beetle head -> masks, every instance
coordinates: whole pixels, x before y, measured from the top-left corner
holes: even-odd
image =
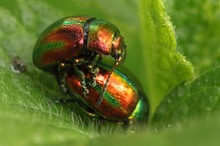
[[[116,62],[116,66],[119,63],[124,61],[126,54],[126,46],[124,40],[124,39],[119,32],[116,32],[113,39],[112,46],[112,51],[111,55],[115,60]]]

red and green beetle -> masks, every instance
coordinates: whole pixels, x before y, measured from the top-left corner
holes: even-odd
[[[33,61],[36,66],[41,69],[45,71],[50,72],[54,74],[59,74],[58,80],[64,85],[62,81],[65,75],[65,69],[71,66],[79,78],[82,85],[84,95],[88,94],[87,86],[85,80],[85,73],[79,69],[79,66],[86,65],[89,70],[89,72],[93,74],[92,84],[95,85],[95,77],[99,71],[99,67],[96,67],[96,63],[102,59],[102,56],[110,56],[114,59],[115,63],[112,67],[112,72],[115,67],[125,59],[126,50],[126,46],[124,40],[119,31],[117,27],[113,24],[107,21],[87,16],[71,16],[59,20],[55,22],[51,25],[42,33],[37,42],[34,48],[33,55]],[[104,88],[100,95],[102,95],[105,90]],[[66,91],[65,87],[62,88]],[[105,87],[107,86],[107,81],[106,83]]]
[[[131,79],[121,72],[114,68],[125,59],[126,47],[124,40],[116,26],[107,21],[94,18],[94,17],[79,16],[77,17],[69,17],[58,20],[46,29],[41,35],[34,48],[33,55],[33,61],[36,67],[55,75],[59,85],[63,88],[63,90],[71,95],[73,101],[77,102],[88,115],[94,117],[99,117],[110,121],[127,123],[131,121],[143,122],[147,121],[149,112],[149,105],[146,97],[138,85],[134,83]],[[114,66],[110,66],[100,63],[101,58],[106,56],[111,56],[115,62]]]
[[[95,79],[97,84],[94,86],[88,86],[89,93],[86,98],[82,92],[82,87],[81,83],[79,79],[73,70],[68,70],[65,79],[67,91],[71,96],[73,101],[77,102],[89,116],[98,117],[109,121],[118,122],[124,122],[125,124],[130,123],[146,123],[148,119],[149,111],[149,104],[145,95],[142,91],[139,85],[132,80],[126,75],[116,69],[113,71],[109,79],[107,88],[103,96],[103,100],[101,104],[97,108],[96,104],[99,98],[99,94],[103,87],[104,87],[105,83],[108,78],[110,67],[106,65],[98,63],[97,65],[100,70]],[[92,79],[92,74],[84,68],[83,71],[86,72],[86,78],[85,76],[86,81]]]

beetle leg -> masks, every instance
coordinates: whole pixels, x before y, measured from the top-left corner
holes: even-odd
[[[73,98],[66,99],[60,98],[58,99],[56,99],[55,102],[58,103],[64,104],[69,103],[77,103],[77,101]]]
[[[83,103],[81,102],[76,102],[80,105],[78,106],[81,107],[81,111],[82,109],[84,113],[90,117],[97,118],[95,117],[99,117],[94,111]]]
[[[93,65],[88,65],[89,72],[93,73],[92,74],[92,82],[91,80],[90,84],[92,87],[96,86],[96,77],[99,71],[99,68],[97,67],[91,66]]]
[[[122,127],[124,131],[127,131],[128,128],[130,124],[129,125],[129,121],[124,121]]]
[[[112,71],[111,71],[106,80],[106,84],[105,82],[103,89],[100,94],[99,98],[96,104],[96,107],[99,107],[103,99],[103,96],[105,92],[108,85],[109,80],[112,73]]]
[[[111,69],[105,83],[103,88],[101,92],[98,100],[96,104],[96,107],[99,107],[103,99],[103,96],[105,92],[108,85],[108,83],[112,73],[118,64],[120,62],[116,61],[114,65]]]
[[[67,65],[64,63],[60,63],[58,69],[58,73],[55,74],[55,76],[57,80],[58,83],[62,89],[64,93],[67,93],[66,80],[67,79],[65,79],[67,75],[66,72]]]
[[[110,74],[107,79],[105,84],[104,85],[103,89],[100,94],[99,98],[96,104],[96,107],[99,107],[103,99],[103,96],[105,92],[108,85],[108,80],[109,82],[110,76],[112,74]]]
[[[91,60],[90,64],[87,66],[90,73],[92,73],[92,82],[91,80],[90,84],[92,87],[96,86],[96,77],[99,72],[99,68],[97,66],[96,68],[97,61],[98,63],[101,59],[101,55],[97,54],[94,54],[93,58]],[[98,57],[97,59],[95,58]]]
[[[80,79],[81,85],[83,89],[83,93],[86,98],[87,98],[87,93],[88,95],[89,91],[86,86],[86,84],[85,77],[86,79],[84,72],[78,69],[77,66],[78,65],[82,63],[78,60],[80,59],[75,59],[74,62],[73,67],[75,72],[79,78]]]

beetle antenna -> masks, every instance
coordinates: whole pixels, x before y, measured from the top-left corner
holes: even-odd
[[[96,107],[99,107],[103,99],[103,96],[105,92],[108,85],[109,80],[112,73],[118,64],[119,63],[117,60],[116,62],[113,67],[112,67],[108,76],[105,84],[104,85],[102,92],[101,91],[100,96],[96,104]]]

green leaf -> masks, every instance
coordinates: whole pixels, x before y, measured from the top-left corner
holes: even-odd
[[[207,73],[197,78],[197,79],[190,83],[183,84],[179,86],[173,91],[162,101],[157,109],[152,122],[156,125],[157,128],[162,128],[167,127],[174,126],[179,123],[180,125],[186,123],[186,124],[196,119],[201,119],[205,117],[209,117],[215,113],[220,110],[220,78],[219,80],[220,72],[220,68],[217,68],[217,69],[210,71]]]
[[[166,14],[161,0],[142,0],[138,3],[134,0],[109,1],[101,0],[86,1],[78,0],[65,1],[55,0],[10,0],[4,1],[0,2],[0,98],[0,123],[1,127],[0,134],[1,139],[0,145],[104,145],[112,144],[123,145],[144,145],[148,144],[155,145],[188,145],[195,142],[195,136],[197,144],[204,145],[206,141],[211,141],[211,144],[218,142],[219,120],[210,116],[210,121],[199,120],[194,122],[194,118],[201,118],[203,111],[205,116],[218,110],[218,106],[211,108],[218,99],[217,87],[207,84],[212,82],[208,82],[196,80],[189,84],[181,86],[184,90],[179,92],[174,90],[171,94],[171,90],[181,82],[188,79],[192,76],[192,66],[181,54],[176,51],[176,42],[175,35],[172,24]],[[54,78],[54,77],[35,68],[32,62],[32,53],[33,47],[40,33],[49,25],[56,20],[69,15],[89,15],[108,20],[117,25],[125,39],[128,53],[124,65],[134,73],[140,81],[150,100],[151,112],[153,116],[154,110],[167,93],[170,95],[179,93],[179,97],[184,97],[181,95],[191,95],[191,89],[194,95],[198,92],[202,96],[202,92],[196,82],[201,83],[207,97],[213,96],[213,102],[206,98],[196,98],[193,105],[197,107],[196,111],[190,109],[192,105],[189,103],[182,103],[182,98],[173,101],[185,107],[189,106],[188,110],[193,111],[190,114],[182,116],[176,112],[178,118],[170,117],[174,121],[169,122],[162,120],[167,114],[160,114],[158,118],[160,108],[168,111],[171,105],[163,102],[167,101],[169,104],[168,96],[160,105],[152,122],[161,126],[173,127],[167,131],[152,132],[149,124],[145,132],[143,127],[140,133],[133,131],[129,131],[122,133],[118,129],[111,125],[103,125],[103,128],[92,120],[83,116],[79,108],[75,105],[63,105],[53,102],[58,98],[64,98],[69,97],[61,92]],[[19,56],[27,68],[27,72],[17,74],[11,70],[11,61],[15,56]],[[173,126],[180,120],[185,121],[189,124],[192,119],[194,124],[188,127],[180,123],[181,128]],[[217,47],[218,32],[208,46],[215,42],[213,48]],[[194,54],[184,52],[193,61],[193,55],[198,58],[205,54],[200,53],[201,56]],[[192,45],[201,47],[198,43],[205,42],[206,38],[201,41],[194,41]],[[184,44],[184,50],[190,47],[190,38]],[[217,74],[213,73],[208,79],[217,79]],[[218,21],[212,18],[213,26],[217,27]],[[201,1],[196,3],[192,2],[194,7],[200,9],[195,4],[201,4],[205,1]],[[178,13],[178,9],[169,10],[173,14]],[[186,25],[181,16],[179,22],[184,24],[177,25]],[[181,33],[186,33],[177,29],[179,38]],[[191,3],[189,1],[185,7],[190,7]],[[194,98],[186,99],[193,103]],[[213,15],[218,16],[216,8]],[[184,3],[177,0],[173,3]],[[199,21],[195,21],[195,25],[199,25]],[[185,27],[185,30],[193,30]],[[202,104],[197,106],[196,102]],[[203,5],[208,5],[208,1]],[[186,10],[182,10],[182,15]],[[207,110],[212,108],[212,112]],[[203,37],[207,35],[204,32]],[[178,18],[176,15],[175,22]],[[180,113],[185,113],[180,110]],[[212,57],[208,59],[211,61]]]
[[[192,77],[192,67],[190,63],[186,61],[184,57],[180,53],[176,51],[176,44],[175,35],[172,24],[170,23],[169,19],[164,10],[163,3],[159,0],[140,0],[140,8],[142,32],[141,36],[142,40],[143,48],[142,52],[143,52],[145,59],[145,64],[144,66],[146,69],[145,75],[143,77],[149,98],[151,106],[151,113],[153,113],[155,109],[163,97],[171,90],[181,82],[188,79]]]
[[[92,146],[97,146],[101,145],[110,146],[114,145],[127,146],[132,146],[136,145],[141,146],[151,145],[156,146],[188,146],[193,146],[197,145],[202,146],[214,146],[219,145],[220,142],[219,137],[220,125],[220,121],[219,117],[214,119],[216,120],[195,121],[188,126],[188,127],[183,129],[179,128],[175,130],[171,129],[158,133],[153,134],[149,132],[123,135],[116,135],[112,137],[102,137],[95,140],[97,141],[91,141],[90,144]]]
[[[220,5],[219,1],[211,0],[187,0],[181,1],[176,0],[172,1],[167,1],[167,5],[169,6],[169,10],[174,26],[175,24],[178,45],[178,49],[187,57],[187,59],[191,61],[195,68],[196,75],[202,74],[205,70],[216,67],[220,64],[220,52],[219,45],[220,23],[219,15],[220,11]]]
[[[96,16],[114,22],[118,26],[128,43],[128,50],[134,54],[129,56],[125,64],[135,70],[137,75],[142,74],[143,68],[139,64],[144,61],[142,57],[134,58],[141,55],[140,47],[140,41],[138,37],[133,37],[137,33],[138,17],[129,9],[136,9],[137,7],[134,2],[127,3],[127,1],[122,2],[115,13],[110,14],[112,10],[111,6],[106,9],[106,6],[111,4],[113,8],[116,1],[111,3],[97,0],[96,2],[81,3],[81,1],[70,1],[65,4],[59,1],[53,1],[17,0],[10,0],[0,2],[0,84],[0,125],[2,125],[0,135],[2,137],[0,145],[47,145],[56,144],[69,145],[69,143],[79,145],[86,143],[89,139],[103,134],[104,135],[117,131],[117,124],[114,131],[115,126],[111,127],[106,126],[98,133],[101,128],[94,121],[83,116],[80,110],[76,105],[64,106],[53,102],[60,97],[64,98],[66,97],[59,88],[54,77],[37,69],[32,62],[32,51],[35,43],[40,33],[49,25],[56,20],[69,15],[80,15],[87,14]],[[18,74],[12,71],[11,66],[11,62],[15,56],[19,56],[27,68],[27,72]],[[122,7],[127,14],[119,13]],[[134,16],[134,21],[130,22],[130,16]],[[87,4],[97,5],[93,7]],[[73,10],[73,6],[79,8]],[[66,8],[66,6],[71,6]]]
[[[67,143],[67,146],[69,142],[80,145],[85,142],[89,138],[89,134],[85,134],[86,130],[82,131],[84,129],[79,117],[74,114],[68,109],[54,103],[54,100],[60,97],[66,97],[60,91],[56,82],[53,77],[42,72],[36,69],[35,68],[32,62],[32,50],[38,35],[38,30],[36,29],[43,28],[42,25],[47,25],[57,17],[57,12],[52,8],[42,2],[15,0],[17,1],[9,1],[15,8],[11,12],[5,2],[0,8],[0,74],[0,120],[1,130],[0,134],[1,140],[0,145],[46,145]],[[26,66],[28,71],[26,72],[18,74],[11,70],[11,62],[15,56],[19,56]],[[51,11],[50,15],[44,15],[49,17],[40,19],[49,8]]]
[[[31,109],[29,106],[25,107],[19,106],[20,105],[10,104],[6,105],[1,103],[0,106],[0,121],[1,129],[0,133],[1,139],[0,145],[19,145],[23,146],[28,145],[67,145],[72,144],[77,145],[81,145],[85,144],[87,138],[89,137],[84,133],[78,129],[74,129],[69,127],[63,126],[68,124],[62,120],[62,118],[58,116],[60,115],[56,115],[52,112],[48,113],[48,114],[44,111],[40,112],[35,109]],[[24,102],[24,106],[26,106],[25,104]],[[49,114],[52,116],[47,115]],[[63,124],[62,122],[59,121],[63,121]],[[22,114],[22,119],[21,117]]]

